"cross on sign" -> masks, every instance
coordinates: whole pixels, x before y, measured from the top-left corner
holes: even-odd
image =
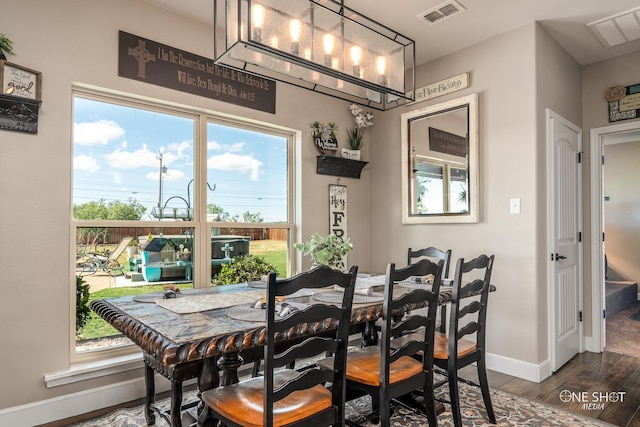
[[[146,78],[146,63],[150,61],[155,63],[155,55],[151,54],[146,48],[146,42],[139,39],[137,48],[128,48],[128,55],[133,57],[138,63],[138,67],[137,76],[140,78]]]
[[[234,248],[228,245],[230,244],[226,243],[225,244],[222,248],[223,252],[224,250],[225,255],[224,259],[231,259],[229,255],[230,253]]]

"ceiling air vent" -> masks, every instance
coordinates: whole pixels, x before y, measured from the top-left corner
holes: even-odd
[[[640,7],[612,16],[587,24],[587,27],[591,29],[604,47],[608,48],[636,40],[640,39]]]
[[[419,14],[416,16],[421,20],[425,21],[431,24],[441,21],[458,13],[465,11],[464,7],[461,6],[458,2],[451,0]]]

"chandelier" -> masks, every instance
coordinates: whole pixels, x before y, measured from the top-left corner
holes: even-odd
[[[413,101],[412,95],[415,84],[415,45],[414,41],[344,6],[344,1],[323,0],[214,0],[214,62],[227,67],[294,85],[380,110],[386,110]]]

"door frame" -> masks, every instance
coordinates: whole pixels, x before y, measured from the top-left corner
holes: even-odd
[[[604,243],[603,239],[604,225],[603,160],[604,145],[614,144],[635,141],[640,133],[640,121],[619,123],[591,129],[590,134],[590,171],[591,181],[590,185],[591,221],[591,300],[592,338],[587,340],[587,350],[599,353],[604,350],[606,343],[606,320],[604,316],[605,311],[604,272]]]
[[[555,186],[554,137],[551,124],[552,120],[558,122],[576,132],[579,139],[579,151],[583,150],[584,145],[582,140],[583,136],[582,129],[578,126],[549,108],[546,108],[546,115],[547,181],[547,256],[555,251],[555,232],[556,228],[555,217]],[[551,373],[556,371],[561,367],[556,365],[556,324],[555,311],[557,302],[555,298],[555,266],[553,262],[547,262],[547,297],[549,358]],[[583,244],[580,244],[578,250],[578,293],[577,298],[578,310],[583,311],[584,280],[583,275],[584,264],[583,259]],[[584,174],[583,165],[578,165],[579,176],[578,181],[578,196],[580,200],[576,209],[579,223],[577,231],[582,231],[583,225],[582,186],[582,181]],[[584,327],[582,322],[578,322],[579,352],[583,352],[585,348]]]

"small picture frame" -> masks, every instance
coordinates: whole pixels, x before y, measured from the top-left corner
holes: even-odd
[[[32,99],[41,99],[41,73],[37,71],[15,64],[0,59],[0,82],[2,85],[2,94],[9,95]]]

